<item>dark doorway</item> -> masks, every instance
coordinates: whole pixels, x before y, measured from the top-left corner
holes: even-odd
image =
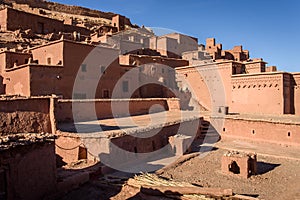
[[[234,160],[229,166],[229,171],[235,174],[240,174],[240,168],[236,162]]]
[[[40,34],[44,34],[44,23],[38,22],[38,28],[37,32]]]

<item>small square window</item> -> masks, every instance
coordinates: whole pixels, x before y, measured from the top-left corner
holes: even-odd
[[[48,57],[47,60],[47,64],[50,65],[51,65],[51,57]]]

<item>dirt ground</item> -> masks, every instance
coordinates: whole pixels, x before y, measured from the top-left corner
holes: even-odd
[[[287,200],[300,199],[300,159],[293,154],[289,155],[289,152],[298,151],[292,147],[285,147],[278,145],[273,145],[243,142],[244,148],[241,146],[235,146],[242,151],[248,152],[255,149],[258,156],[258,175],[252,177],[247,180],[236,175],[226,175],[221,172],[221,158],[224,153],[228,151],[228,146],[233,146],[231,141],[222,141],[217,144],[215,148],[204,157],[197,156],[176,166],[162,171],[161,176],[175,181],[193,183],[205,187],[232,189],[234,193],[252,196],[261,199],[271,200],[278,199]],[[117,181],[112,180],[108,182],[100,178],[91,181],[80,188],[69,193],[62,199],[112,199],[116,200],[131,199],[143,199],[137,193],[137,191],[127,186],[123,186],[127,179],[120,179]],[[252,147],[255,145],[254,149],[247,148],[247,145]],[[265,154],[265,149],[269,149],[268,154]],[[283,156],[286,151],[287,157]],[[120,177],[125,175],[123,173]],[[114,176],[118,176],[116,173]],[[276,152],[280,155],[279,157]]]

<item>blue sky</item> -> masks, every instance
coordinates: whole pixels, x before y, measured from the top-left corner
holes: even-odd
[[[99,10],[115,12],[126,16],[130,18],[133,24],[144,25],[150,27],[159,27],[171,29],[199,38],[199,43],[205,43],[206,37],[215,37],[218,43],[223,43],[223,49],[230,49],[236,45],[243,45],[244,49],[249,49],[251,58],[262,58],[271,65],[276,65],[280,70],[293,72],[300,71],[300,64],[297,59],[300,58],[300,0],[254,0],[250,1],[240,0],[187,0],[183,1],[167,0],[148,0],[146,1],[134,0],[55,0],[54,1],[67,4],[77,5]]]

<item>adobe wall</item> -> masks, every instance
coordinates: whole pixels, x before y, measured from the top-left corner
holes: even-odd
[[[121,166],[126,163],[131,162],[137,159],[142,160],[148,159],[149,155],[146,153],[151,153],[151,156],[163,156],[160,150],[166,146],[163,153],[168,153],[168,155],[176,155],[169,142],[169,137],[174,135],[179,134],[190,136],[195,136],[199,135],[201,131],[200,124],[201,124],[200,119],[196,119],[168,125],[165,125],[163,128],[159,127],[153,127],[146,130],[141,130],[136,132],[132,134],[127,134],[110,138],[101,137],[96,134],[92,134],[89,136],[85,135],[81,135],[81,141],[87,145],[88,151],[92,154],[96,156],[96,159],[100,159],[107,160],[109,159],[110,162]],[[179,126],[181,131],[180,133]]]
[[[4,135],[22,133],[40,133],[44,132],[51,133],[52,131],[51,127],[50,114],[50,98],[14,98],[12,99],[0,99],[0,123],[1,131],[0,135]]]
[[[114,88],[115,83],[120,79],[120,76],[125,72],[119,66],[118,61],[118,57],[119,51],[115,49],[101,47],[97,47],[90,45],[83,45],[79,43],[75,43],[70,41],[64,41],[64,69],[65,67],[63,78],[66,84],[64,88],[64,98],[72,98],[72,92],[74,85],[75,78],[78,76],[79,80],[84,82],[84,86],[77,85],[75,93],[81,94],[85,94],[87,99],[103,98],[102,95],[103,90],[109,90],[110,96]],[[90,91],[86,91],[86,87],[89,85],[93,86],[96,82],[98,85],[97,92],[92,94]],[[101,73],[101,67],[107,67],[104,74],[100,80],[99,80]],[[86,71],[82,71],[81,66],[83,63],[86,67]],[[102,56],[106,59],[94,59],[100,57],[98,56]],[[85,60],[88,55],[91,56],[89,60]],[[96,70],[100,73],[95,73]],[[96,47],[97,50],[93,51]]]
[[[75,31],[83,35],[85,35],[89,36],[91,33],[91,31],[83,27],[76,26],[72,25],[64,24],[63,27],[64,27],[63,31],[67,33],[73,33]]]
[[[31,96],[30,89],[30,68],[27,66],[23,66],[21,67],[20,67],[8,70],[7,71],[5,74],[6,80],[4,80],[4,84],[6,85],[6,89],[5,94],[10,95],[16,95],[27,96],[27,97]]]
[[[114,112],[115,117],[128,116],[128,114],[132,115],[136,115],[149,114],[149,111],[154,112],[158,112],[172,110],[179,110],[180,108],[178,100],[174,99],[135,99],[126,100],[128,99],[111,100],[107,100],[101,99],[103,100],[58,100],[55,110],[56,120],[59,122],[73,122],[73,114],[77,115],[77,120],[84,121],[91,120],[91,113],[94,113],[96,110],[96,114],[99,119],[110,118],[114,117],[112,112]],[[76,110],[72,111],[72,104],[76,104]],[[129,106],[129,114],[128,111],[128,104]],[[112,107],[115,109],[112,111]],[[95,108],[95,111],[91,110]]]
[[[44,34],[56,32],[57,33],[64,30],[64,26],[62,21],[57,20],[28,13],[8,8],[7,9],[7,30],[11,30],[12,31],[20,29],[24,30],[29,29],[33,29],[31,30],[35,33],[46,33]]]
[[[295,115],[300,116],[300,73],[295,73],[294,75],[293,73],[294,85],[293,83],[294,87],[293,86],[294,93],[294,99],[293,97],[295,111]]]
[[[245,70],[247,74],[251,74],[265,72],[266,70],[266,63],[262,61],[263,62],[253,62],[245,63]]]
[[[299,129],[300,125],[296,123],[278,122],[271,122],[267,120],[251,119],[242,119],[236,118],[238,119],[231,118],[227,117],[229,118],[225,118],[223,129],[219,131],[222,138],[226,137],[230,137],[246,139],[275,143],[282,144],[300,145]]]
[[[63,70],[64,70],[62,66],[47,66],[34,65],[30,66],[30,92],[31,96],[43,96],[55,94],[58,95],[62,95],[63,93],[63,89],[65,86],[65,82],[62,80],[63,76]]]
[[[233,75],[231,85],[232,83],[232,104],[230,108],[230,112],[235,113],[245,113],[278,114],[288,114],[292,111],[289,108],[288,102],[290,102],[289,85],[289,75],[284,73],[265,73],[267,74],[243,75]],[[284,84],[284,80],[288,80],[285,86]]]
[[[62,66],[64,63],[63,51],[64,47],[63,42],[59,41],[55,41],[57,42],[49,43],[52,45],[47,44],[36,48],[32,48],[31,50],[33,58],[33,60],[37,60],[40,62],[37,64],[46,65],[58,65],[60,62]]]
[[[68,133],[58,132],[57,134],[57,138],[55,141],[55,150],[56,154],[61,158],[57,161],[57,165],[59,166],[63,166],[67,163],[70,163],[75,162],[79,160],[79,148],[80,146],[83,147],[82,142],[77,134],[73,133]]]
[[[37,200],[42,199],[48,196],[53,194],[56,190],[56,162],[55,149],[54,142],[50,142],[46,143],[40,143],[22,146],[19,146],[5,150],[1,150],[0,157],[0,164],[1,162],[0,170],[2,169],[6,175],[7,199],[30,199]]]
[[[193,99],[197,100],[199,103],[207,109],[212,111],[213,110],[212,106],[224,106],[223,103],[227,106],[231,106],[231,88],[230,84],[231,80],[232,70],[234,63],[230,62],[220,62],[222,63],[206,64],[193,67],[188,67],[176,68],[176,71],[180,80],[181,87],[183,90],[191,88],[194,91],[190,91],[194,94]],[[223,94],[217,94],[213,92],[220,89],[224,89]]]
[[[7,29],[7,13],[5,9],[1,10],[0,11],[0,31],[6,31]]]
[[[28,63],[29,59],[30,57],[31,59],[31,54],[27,53],[11,52],[7,52],[5,53],[6,57],[6,68],[9,69],[15,67],[13,66],[18,66],[23,65]]]

